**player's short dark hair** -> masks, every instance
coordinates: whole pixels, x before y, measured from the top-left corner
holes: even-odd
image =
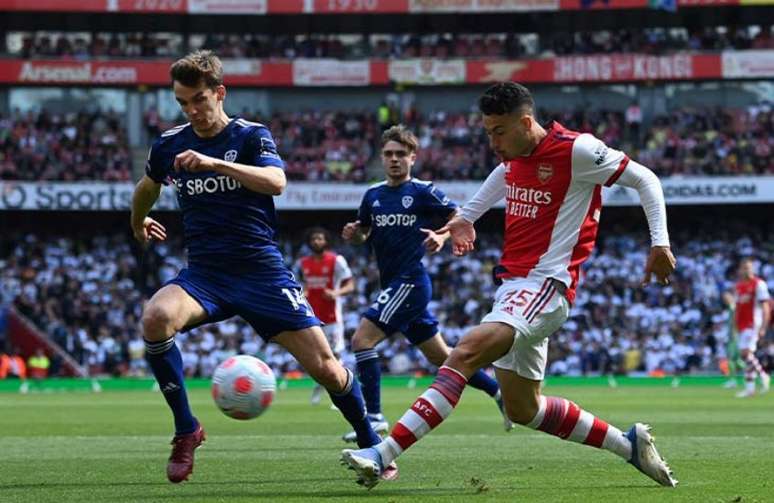
[[[402,124],[399,124],[391,127],[382,133],[381,144],[382,149],[389,141],[394,141],[403,145],[411,152],[416,152],[419,146],[419,142],[416,136]]]
[[[479,99],[478,103],[480,111],[485,115],[505,115],[519,111],[530,113],[534,113],[534,101],[530,92],[525,86],[514,82],[500,82],[489,87]]]
[[[214,88],[223,84],[223,69],[221,61],[212,51],[206,50],[197,50],[176,61],[170,68],[170,75],[173,82],[176,81],[187,87],[196,87],[200,85],[202,81],[210,88]]]
[[[326,229],[322,227],[316,226],[318,227],[313,227],[308,230],[306,236],[306,243],[310,244],[313,236],[316,234],[322,234],[324,237],[327,245],[330,246],[331,242],[331,237],[330,232]]]

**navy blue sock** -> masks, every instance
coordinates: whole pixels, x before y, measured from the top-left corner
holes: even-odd
[[[472,387],[483,391],[494,398],[499,390],[499,386],[497,382],[486,374],[483,370],[479,370],[471,376],[467,384]]]
[[[175,343],[174,336],[166,340],[158,342],[145,341],[146,353],[146,358],[159,385],[160,389],[173,413],[174,417],[176,435],[191,433],[197,428],[197,422],[191,412],[186,393],[184,381],[183,366],[181,353]]]
[[[347,374],[347,384],[342,392],[336,393],[329,391],[329,394],[334,405],[341,411],[345,418],[351,425],[355,431],[357,436],[357,443],[360,448],[370,447],[379,443],[382,439],[374,431],[367,419],[366,409],[359,384],[350,370],[346,368]]]
[[[381,372],[380,361],[378,353],[375,349],[367,349],[365,350],[355,351],[357,374],[360,382],[368,413],[372,415],[381,414],[380,384]]]

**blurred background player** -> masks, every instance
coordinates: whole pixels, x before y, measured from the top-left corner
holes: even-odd
[[[428,311],[427,306],[432,296],[432,284],[422,261],[425,251],[435,253],[441,249],[449,234],[438,234],[429,229],[435,220],[446,219],[456,210],[456,205],[430,182],[412,178],[411,169],[416,160],[418,141],[414,134],[400,124],[383,132],[381,156],[386,180],[370,187],[362,199],[357,221],[346,224],[342,232],[342,238],[355,244],[368,242],[375,253],[379,270],[381,290],[375,301],[365,313],[352,341],[352,350],[356,356],[358,374],[372,425],[377,432],[386,432],[389,426],[381,411],[380,387],[381,365],[375,346],[385,338],[399,332],[421,351],[432,364],[440,366],[451,351],[439,332],[437,319]],[[502,412],[499,388],[496,382],[479,369],[470,376],[470,385],[484,391],[496,400]],[[343,436],[345,441],[355,441],[354,431]],[[511,422],[505,419],[506,432],[512,428]]]
[[[651,171],[591,135],[569,131],[555,121],[544,129],[535,118],[534,101],[528,89],[516,82],[494,84],[480,97],[479,104],[490,146],[502,160],[468,203],[438,233],[450,231],[454,255],[462,256],[473,250],[476,234],[473,224],[499,200],[506,199],[504,241],[501,262],[495,270],[502,283],[495,295],[493,310],[478,325],[467,333],[445,361],[431,387],[416,400],[384,441],[372,448],[342,451],[342,461],[354,469],[366,488],[376,484],[382,469],[451,414],[471,376],[485,366],[493,364],[510,420],[560,438],[604,449],[616,454],[662,485],[673,487],[678,483],[656,450],[648,426],[637,422],[626,434],[565,398],[542,396],[541,386],[545,373],[549,337],[565,323],[576,294],[581,264],[587,260],[594,248],[601,208],[601,188],[615,183],[638,190],[652,239],[642,285],[648,285],[654,273],[660,283],[667,284],[676,264],[670,248],[663,194],[659,180]]]
[[[345,347],[341,297],[349,294],[354,291],[354,279],[352,273],[345,257],[330,250],[330,236],[327,230],[316,226],[308,232],[307,244],[311,250],[312,254],[302,257],[298,262],[307,299],[318,319],[323,323],[323,331],[336,358],[340,359]],[[313,390],[311,398],[312,404],[319,404],[322,394],[322,386],[316,384]]]
[[[770,375],[764,371],[755,354],[757,348],[758,340],[764,338],[770,319],[769,291],[766,283],[754,274],[754,266],[752,258],[744,258],[739,264],[739,279],[735,285],[735,326],[738,337],[738,344],[742,360],[745,362],[745,389],[740,391],[737,396],[742,398],[754,395],[756,387],[756,376],[761,379],[761,393],[768,392],[770,385]]]
[[[147,215],[160,194],[162,184],[175,183],[181,211],[189,265],[154,294],[143,310],[142,323],[148,363],[174,416],[175,434],[166,477],[175,484],[187,479],[193,470],[195,449],[205,440],[205,431],[190,410],[185,388],[182,357],[174,339],[175,332],[240,315],[267,341],[274,341],[289,351],[315,380],[327,388],[334,403],[356,430],[358,442],[369,446],[379,439],[365,418],[364,406],[356,378],[334,356],[300,286],[286,266],[275,239],[277,220],[272,196],[281,194],[286,184],[284,165],[269,130],[264,125],[227,117],[222,105],[226,94],[221,62],[211,51],[196,51],[172,64],[170,71],[175,97],[189,122],[162,133],[149,152],[145,176],[137,184],[132,201],[131,224],[136,239],[144,244],[153,239],[166,240],[166,229]]]
[[[723,304],[725,305],[727,318],[725,334],[725,351],[727,370],[729,378],[724,384],[724,388],[730,389],[738,387],[737,379],[739,372],[745,368],[745,363],[741,356],[739,348],[738,334],[736,329],[735,302],[734,294],[730,292],[724,292],[722,295]]]

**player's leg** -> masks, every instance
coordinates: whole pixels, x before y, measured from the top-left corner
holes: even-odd
[[[739,373],[745,366],[743,360],[742,362],[737,342],[735,337],[729,337],[729,339],[726,343],[725,348],[729,379],[724,385],[725,388],[737,388],[737,377]]]
[[[505,431],[511,431],[514,426],[506,414],[498,383],[482,370],[477,370],[468,380],[467,384],[472,387],[483,391],[494,399],[503,417]],[[440,367],[449,355],[451,351],[440,333],[437,332],[430,338],[416,345],[431,363],[440,368]],[[413,336],[412,329],[416,328],[413,323],[409,330]],[[432,329],[435,330],[437,327],[433,325]]]
[[[768,391],[769,380],[770,378],[763,369],[755,354],[757,347],[757,331],[753,329],[748,329],[743,331],[739,335],[739,347],[742,360],[745,362],[745,389],[737,394],[738,397],[748,397],[754,395],[756,384],[756,377],[760,377],[764,386],[764,390]]]
[[[200,324],[219,314],[216,302],[208,292],[204,280],[188,270],[183,270],[173,282],[160,289],[145,306],[142,318],[143,335],[146,348],[146,359],[174,416],[175,430],[172,453],[167,466],[167,475],[169,480],[176,483],[186,480],[193,470],[194,451],[205,438],[204,430],[192,414],[185,389],[182,357],[174,339],[174,334],[184,328]]]
[[[345,348],[343,324],[339,321],[334,323],[326,324],[322,329],[336,360],[341,361],[341,354]],[[313,405],[317,405],[321,402],[323,388],[319,383],[315,383],[310,401]]]
[[[331,399],[354,429],[356,433],[358,445],[362,447],[368,447],[379,442],[380,438],[372,429],[366,415],[366,411],[360,387],[352,372],[344,367],[334,356],[322,331],[319,326],[311,326],[300,330],[286,331],[277,334],[272,340],[282,346],[291,353],[311,377],[328,390]]]
[[[369,417],[376,423],[380,430],[386,431],[388,426],[382,414],[380,386],[381,374],[381,364],[378,352],[373,348],[386,337],[384,326],[380,327],[368,317],[378,320],[380,315],[378,311],[372,313],[366,313],[352,338],[351,347],[356,359],[356,369],[361,386]]]
[[[501,323],[483,323],[466,334],[458,346],[453,349],[439,371],[432,385],[414,403],[396,424],[388,437],[371,449],[347,450],[342,451],[342,462],[347,464],[356,471],[358,477],[366,487],[372,487],[378,482],[382,468],[392,462],[413,444],[436,427],[449,416],[456,405],[469,378],[478,370],[490,364],[508,351],[513,343],[513,328]]]
[[[529,428],[539,430],[562,439],[610,451],[619,456],[662,485],[672,487],[677,484],[668,466],[656,451],[648,426],[637,422],[625,435],[621,430],[577,406],[574,402],[558,397],[541,395],[541,380],[531,379],[518,375],[534,367],[534,363],[542,360],[544,368],[545,358],[544,348],[535,345],[530,352],[528,340],[521,345],[517,334],[516,350],[511,361],[515,370],[496,367],[496,373],[505,402],[506,409],[512,420]]]
[[[174,415],[176,434],[184,434],[193,432],[197,425],[191,413],[185,391],[182,359],[181,354],[174,341],[174,334],[189,324],[203,321],[207,316],[205,309],[179,286],[174,283],[160,289],[150,300],[145,307],[142,317],[143,335],[146,347],[146,359],[158,382],[160,388]]]

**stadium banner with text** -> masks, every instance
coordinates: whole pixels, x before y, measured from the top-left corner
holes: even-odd
[[[390,82],[413,84],[435,85],[442,84],[464,84],[466,80],[466,62],[461,59],[441,60],[426,58],[422,59],[391,60],[388,65],[388,78]]]
[[[0,11],[124,13],[153,13],[203,15],[222,14],[262,15],[271,14],[383,14],[387,13],[426,14],[497,12],[512,12],[574,10],[656,9],[675,6],[669,9],[689,7],[693,8],[744,5],[771,5],[774,0],[678,0],[674,3],[655,2],[651,0],[0,0]]]
[[[110,211],[126,211],[130,209],[131,196],[135,186],[131,183],[79,182],[7,182],[0,182],[0,210]],[[717,177],[671,178],[662,180],[667,205],[774,203],[774,176],[761,177]],[[288,185],[284,193],[275,199],[277,208],[281,210],[357,210],[368,185],[357,184],[319,183],[294,182]],[[639,204],[639,197],[636,191],[619,186],[603,189],[603,201],[606,206],[634,206]],[[481,182],[459,182],[441,181],[436,184],[453,200],[461,203],[470,199],[480,187]],[[165,188],[154,210],[174,210],[178,208],[176,195],[173,188]],[[505,202],[500,202],[495,207],[503,207]],[[218,190],[215,183],[212,190]]]
[[[187,12],[191,14],[255,14],[262,15],[268,13],[268,0],[187,0]]]
[[[369,60],[343,61],[332,59],[301,59],[293,60],[292,64],[293,70],[293,85],[298,86],[367,86],[371,84],[370,64]]]
[[[412,13],[448,13],[469,12],[473,13],[484,12],[512,12],[535,11],[555,11],[560,9],[560,0],[410,0],[409,5],[409,11]]]
[[[299,59],[291,61],[280,61],[253,59],[224,59],[225,83],[234,86],[354,86],[387,85],[392,81],[431,85],[477,84],[507,80],[513,80],[530,83],[566,83],[668,80],[698,80],[732,78],[766,78],[772,75],[773,51],[736,51],[719,54],[679,54],[664,56],[636,54],[621,54],[581,56],[526,60],[450,60],[412,59],[403,61],[369,60],[344,61],[329,59]],[[136,85],[169,86],[169,70],[172,60],[97,60],[89,61],[0,59],[0,84],[33,85],[47,84],[121,86]]]
[[[92,84],[109,86],[140,84],[158,86],[170,85],[169,69],[172,60],[121,60],[103,61],[45,60],[6,60],[0,60],[0,83],[15,84]],[[292,86],[294,81],[291,62],[276,62],[252,59],[224,59],[225,82],[229,85],[251,85]]]
[[[727,51],[722,53],[722,74],[724,78],[731,79],[746,78],[744,79],[759,78],[769,78],[774,77],[774,51],[768,50],[750,50],[748,51]]]

